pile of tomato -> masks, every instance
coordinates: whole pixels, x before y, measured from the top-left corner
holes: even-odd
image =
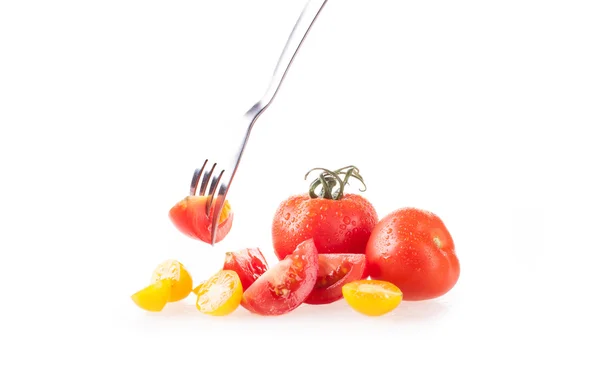
[[[303,304],[324,305],[344,299],[355,310],[365,315],[378,316],[392,311],[404,300],[424,300],[436,298],[445,294],[456,285],[460,272],[460,265],[455,252],[454,241],[442,220],[432,212],[416,208],[400,208],[379,219],[374,207],[363,195],[343,192],[352,179],[359,180],[365,190],[364,180],[356,167],[349,166],[338,170],[314,169],[309,172],[320,171],[318,178],[311,183],[308,193],[290,196],[280,204],[273,218],[271,231],[274,251],[278,261],[270,268],[260,248],[249,248],[226,253],[222,268],[194,288],[191,275],[181,263],[175,260],[168,260],[160,264],[154,271],[150,285],[131,296],[133,301],[144,310],[160,312],[167,303],[181,301],[194,292],[197,310],[210,315],[221,316],[230,314],[240,306],[252,313],[262,315],[281,315],[292,311]],[[207,213],[208,197],[188,196],[172,207],[168,214],[176,228],[189,237],[210,243],[212,213]],[[217,242],[222,241],[230,231],[233,221],[233,211],[227,201],[218,219]]]

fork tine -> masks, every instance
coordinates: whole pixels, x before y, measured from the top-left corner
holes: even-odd
[[[214,245],[217,237],[218,223],[219,218],[224,205],[225,197],[227,186],[224,182],[220,186],[216,199],[211,201],[211,204],[214,204],[212,223],[211,230],[211,245]]]
[[[208,194],[209,197],[206,206],[206,210],[207,216],[210,212],[211,208],[214,198],[214,195],[217,187],[222,176],[223,176],[224,170],[220,170],[222,171],[217,175],[218,174],[213,175],[212,181],[210,187]]]
[[[193,177],[191,182],[190,189],[190,196],[192,196],[196,194],[198,183],[202,174],[202,173],[208,162],[207,158],[201,168],[199,168],[195,169]]]
[[[201,185],[200,188],[199,193],[200,197],[205,195],[207,186],[211,176],[216,166],[216,163],[214,163],[211,169],[204,172]]]

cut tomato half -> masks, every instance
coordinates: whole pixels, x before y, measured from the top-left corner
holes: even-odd
[[[377,280],[359,280],[344,285],[342,289],[344,298],[351,307],[358,312],[370,316],[380,316],[389,312],[396,308],[402,301],[403,295],[400,289],[390,282]]]
[[[242,288],[240,280],[236,272],[228,270],[221,270],[197,287],[197,296],[196,307],[202,313],[214,316],[223,316],[228,315],[235,311],[239,305],[242,297]]]
[[[362,279],[366,269],[366,259],[364,254],[319,254],[319,267],[317,280],[315,286],[310,294],[305,301],[305,303],[315,305],[332,303],[343,298],[342,287],[347,283]]]
[[[171,294],[172,283],[170,279],[164,279],[157,281],[133,294],[131,298],[136,305],[144,310],[152,312],[160,312],[168,302]]]
[[[186,267],[178,261],[173,259],[169,259],[158,265],[153,272],[151,280],[152,284],[164,279],[169,279],[172,286],[168,302],[176,302],[186,298],[192,290],[192,279],[190,274]]]
[[[316,283],[318,270],[318,253],[313,240],[309,239],[298,245],[294,252],[268,270],[255,281],[244,293],[241,305],[253,313],[267,316],[282,315],[295,309],[305,301]]]

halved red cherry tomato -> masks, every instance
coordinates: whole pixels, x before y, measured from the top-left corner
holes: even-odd
[[[295,309],[304,302],[312,290],[316,282],[318,269],[318,254],[313,240],[309,239],[301,243],[292,254],[280,261],[261,276],[243,293],[242,306],[254,313],[262,315],[282,315]]]
[[[319,267],[317,280],[315,286],[305,302],[308,304],[328,304],[334,302],[343,298],[342,287],[347,283],[362,279],[366,270],[366,259],[364,254],[319,254]]]
[[[212,212],[209,217],[206,213],[207,196],[187,196],[172,207],[169,212],[169,217],[177,229],[189,237],[203,241],[207,243],[211,243],[212,217]],[[229,232],[232,226],[233,216],[229,202],[225,201],[221,214],[218,221],[216,242],[220,242]]]
[[[261,275],[267,271],[268,267],[266,260],[259,248],[248,248],[232,252],[226,252],[225,260],[223,268],[225,270],[231,270],[237,273],[241,281],[244,291],[250,287]]]

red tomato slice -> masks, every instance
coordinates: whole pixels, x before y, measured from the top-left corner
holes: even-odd
[[[187,196],[172,207],[169,212],[169,217],[177,229],[189,237],[209,243],[211,242],[211,234],[212,226],[211,217],[206,214],[207,196]],[[231,228],[233,219],[233,213],[228,202],[226,200],[218,222],[216,243],[220,242],[229,232]]]
[[[298,245],[294,252],[271,268],[261,276],[245,291],[241,305],[253,313],[263,315],[282,315],[295,309],[305,301],[316,283],[318,270],[318,253],[313,240],[309,239]]]
[[[366,269],[366,261],[365,254],[319,254],[319,267],[317,280],[315,286],[310,294],[305,301],[305,303],[315,305],[332,303],[343,298],[342,287],[347,283],[358,280],[363,279]]]
[[[243,290],[248,289],[261,275],[267,271],[268,267],[267,263],[260,249],[256,248],[247,248],[233,252],[226,252],[225,260],[223,270],[231,270],[237,273],[241,281]]]

